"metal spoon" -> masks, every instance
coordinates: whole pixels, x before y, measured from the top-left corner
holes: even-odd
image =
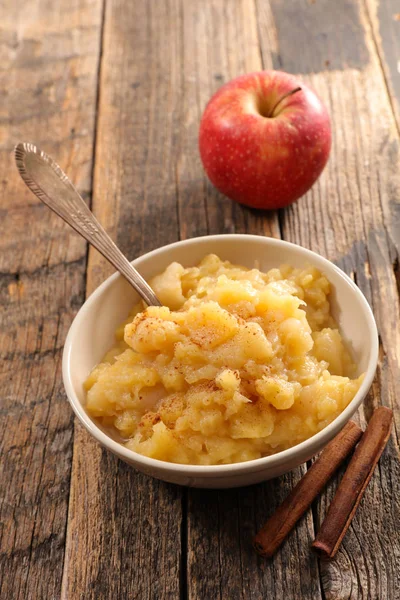
[[[127,280],[134,288],[148,305],[162,306],[160,302],[151,288],[114,243],[92,213],[70,180],[52,158],[31,143],[19,143],[15,149],[15,159],[20,174],[27,187],[45,204],[65,221],[100,252]]]

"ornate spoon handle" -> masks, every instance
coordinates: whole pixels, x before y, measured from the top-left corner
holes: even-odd
[[[32,144],[28,143],[19,143],[15,149],[15,159],[20,174],[25,183],[38,198],[65,221],[100,252],[130,283],[148,305],[161,306],[160,302],[149,285],[131,264],[108,235],[88,207],[70,180],[52,158]]]

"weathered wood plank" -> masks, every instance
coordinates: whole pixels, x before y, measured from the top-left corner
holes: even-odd
[[[182,238],[193,237],[197,235],[223,233],[250,233],[280,237],[278,218],[275,213],[251,211],[233,203],[217,191],[204,176],[197,145],[198,129],[201,116],[207,102],[222,84],[238,75],[261,69],[261,60],[257,32],[257,23],[253,0],[228,1],[208,0],[202,3],[187,1],[182,3],[183,15],[184,56],[183,63],[185,87],[183,100],[184,106],[185,126],[181,132],[182,143],[178,162],[177,177],[180,202],[180,232]],[[202,224],[200,228],[196,224],[199,219]],[[194,199],[188,202],[189,196]],[[198,219],[192,218],[194,213]],[[190,127],[186,127],[189,120]]]
[[[303,470],[298,469],[284,476],[261,485],[234,490],[213,491],[189,490],[188,519],[188,594],[189,599],[224,598],[261,600],[265,598],[316,599],[321,597],[317,559],[307,551],[313,537],[313,523],[310,513],[299,523],[295,533],[284,544],[280,552],[270,561],[260,558],[251,546],[252,537],[266,519],[266,515],[272,514],[301,476]]]
[[[380,402],[394,409],[396,424],[392,439],[336,560],[320,566],[325,597],[332,600],[338,598],[396,598],[400,592],[399,562],[400,558],[399,540],[395,533],[400,517],[399,490],[398,432],[400,413],[395,391],[399,383],[399,300],[396,282],[400,239],[399,224],[400,180],[397,167],[399,159],[399,138],[380,63],[363,3],[344,1],[333,3],[322,0],[312,3],[285,3],[278,0],[271,0],[272,13],[278,38],[275,66],[301,74],[319,93],[329,108],[333,123],[333,144],[331,158],[321,179],[303,199],[283,214],[282,223],[283,236],[323,254],[352,274],[372,305],[376,316],[381,338],[381,358],[374,390],[359,415],[364,424],[375,404]],[[318,527],[333,494],[334,486],[330,486],[328,493],[322,496],[316,508],[316,523]],[[261,47],[265,38],[262,33],[270,24],[263,18],[265,2],[258,1]],[[295,12],[299,29],[291,38],[288,34]],[[299,47],[305,47],[305,52],[294,52]],[[388,502],[391,507],[390,511],[384,510]]]
[[[176,165],[182,114],[181,19],[180,7],[178,1],[160,2],[112,0],[106,4],[102,58],[93,201],[93,210],[126,254],[132,258],[146,251],[176,240],[178,236],[178,222],[176,180]],[[75,434],[70,506],[62,597],[66,600],[98,598],[172,599],[180,597],[181,579],[181,564],[182,490],[141,475],[99,448],[81,428]],[[88,295],[111,271],[110,266],[94,251],[90,251],[87,290]]]
[[[400,20],[400,6],[397,0],[365,0],[373,36],[383,71],[385,75],[386,82],[392,101],[392,106],[400,131]]]
[[[0,475],[0,597],[12,599],[56,598],[60,596],[71,467],[73,421],[61,384],[60,364],[62,345],[72,317],[84,298],[86,245],[43,206],[23,185],[15,169],[12,151],[16,142],[22,140],[34,141],[56,156],[69,171],[81,192],[88,196],[91,190],[92,145],[94,134],[97,68],[100,49],[99,27],[101,15],[101,1],[72,0],[55,3],[34,1],[0,4],[0,158],[1,186],[0,287],[1,318],[0,337],[1,366]]]
[[[74,435],[74,454],[65,563],[61,598],[68,600],[78,598],[153,599],[179,598],[181,491],[178,487],[161,483],[141,475],[106,451],[101,449],[79,425]]]

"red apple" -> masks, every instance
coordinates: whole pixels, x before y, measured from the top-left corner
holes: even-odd
[[[328,159],[331,143],[331,130],[328,112],[314,91],[295,77],[287,73],[278,71],[263,71],[240,76],[221,87],[209,102],[203,114],[200,126],[199,143],[201,158],[208,177],[221,192],[233,200],[255,208],[274,209],[283,207],[295,201],[309,189],[320,175]]]

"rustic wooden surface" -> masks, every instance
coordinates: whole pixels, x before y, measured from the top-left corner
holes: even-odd
[[[1,226],[0,249],[1,352],[0,597],[10,599],[157,599],[224,600],[273,598],[289,600],[400,599],[400,524],[399,401],[395,396],[400,382],[399,352],[400,138],[400,7],[397,0],[134,0],[32,0],[0,4],[0,143]],[[373,389],[358,418],[364,425],[379,402],[396,410],[393,435],[336,560],[324,563],[311,554],[308,547],[333,495],[337,477],[305,517],[271,562],[258,558],[249,546],[252,537],[307,466],[274,481],[240,490],[212,491],[182,489],[144,477],[99,448],[73,419],[63,391],[60,373],[61,350],[69,324],[85,297],[112,271],[107,264],[33,197],[19,181],[13,165],[12,148],[18,140],[35,141],[58,159],[120,247],[132,258],[155,247],[183,238],[210,233],[244,232],[281,237],[318,251],[337,263],[356,280],[374,309],[380,333],[380,363]],[[324,99],[332,115],[334,138],[330,161],[321,179],[299,203],[279,214],[256,212],[235,205],[215,191],[204,176],[196,147],[199,118],[210,95],[224,82],[238,74],[263,68],[279,68],[301,75]]]

